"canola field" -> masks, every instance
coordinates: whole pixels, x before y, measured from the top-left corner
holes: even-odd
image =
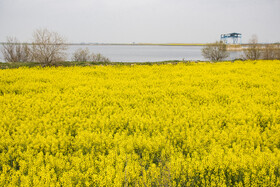
[[[160,65],[111,66],[23,68],[0,70],[0,186],[280,186],[280,61],[244,61],[213,63],[184,63]]]

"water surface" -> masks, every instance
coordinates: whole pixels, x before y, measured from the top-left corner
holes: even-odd
[[[206,60],[201,54],[201,50],[204,46],[167,46],[145,45],[69,45],[67,52],[68,56],[68,60],[71,61],[72,59],[72,55],[77,49],[82,48],[88,48],[92,52],[96,53],[100,53],[109,58],[113,62],[152,62],[174,60],[193,60],[198,61],[198,60],[202,61]],[[240,58],[241,52],[239,51],[235,51],[230,53],[230,57],[225,60],[232,60]],[[0,61],[3,62],[4,60],[1,52],[0,57]]]

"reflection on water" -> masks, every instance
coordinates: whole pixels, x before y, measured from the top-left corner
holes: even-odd
[[[100,53],[105,56],[109,58],[113,62],[151,62],[173,60],[199,60],[201,61],[206,60],[201,54],[201,50],[204,46],[165,46],[143,45],[69,45],[67,52],[68,56],[68,60],[71,61],[72,55],[77,48],[88,48],[92,52],[96,53]],[[226,60],[233,60],[241,57],[241,51],[234,51],[230,53],[230,57]],[[3,57],[1,52],[0,57],[0,61],[4,61]]]

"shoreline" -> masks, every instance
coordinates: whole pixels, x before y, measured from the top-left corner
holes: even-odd
[[[182,63],[183,64],[187,64],[192,65],[190,64],[205,63],[215,63],[230,62],[232,63],[236,61],[247,61],[245,60],[235,59],[237,60],[225,60],[216,62],[208,61],[202,61],[196,60],[198,61],[188,60],[185,61],[179,60],[159,61],[157,62],[75,62],[71,61],[59,62],[55,65],[49,67],[71,67],[78,66],[82,67],[91,66],[125,66],[144,65],[168,65],[166,64],[174,65]],[[31,68],[34,67],[48,67],[50,66],[45,66],[38,62],[0,62],[0,70],[9,69],[13,69],[23,67]]]

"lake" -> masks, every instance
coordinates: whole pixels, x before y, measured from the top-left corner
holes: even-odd
[[[67,51],[68,57],[69,62],[72,57],[72,55],[77,49],[82,48],[88,48],[92,52],[96,53],[100,53],[105,56],[109,58],[113,62],[152,62],[174,60],[195,60],[195,61],[199,60],[201,61],[206,60],[201,54],[201,50],[204,46],[168,46],[146,45],[70,45]],[[225,60],[232,60],[240,58],[242,52],[238,51],[231,51],[230,56]],[[1,52],[0,57],[0,61],[3,62],[4,60]]]

